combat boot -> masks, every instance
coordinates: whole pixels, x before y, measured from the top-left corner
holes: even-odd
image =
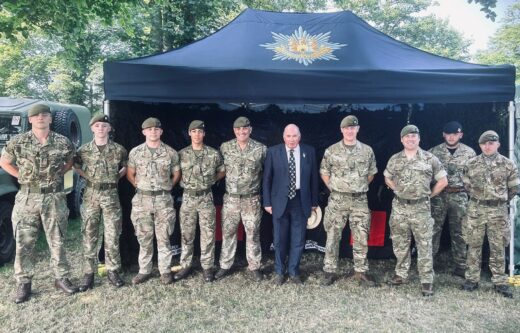
[[[167,285],[173,283],[173,274],[171,273],[163,273],[165,274],[161,274],[160,279],[161,283],[165,285]]]
[[[324,286],[329,286],[333,284],[337,277],[335,273],[325,272],[321,280],[321,285]]]
[[[507,298],[513,298],[513,293],[511,289],[508,285],[504,284],[499,284],[501,285],[494,285],[494,287],[495,291]]]
[[[425,297],[430,297],[434,295],[433,286],[431,283],[423,283],[422,286],[422,295]]]
[[[27,282],[29,283],[22,283],[18,284],[15,300],[14,300],[16,304],[22,303],[28,300],[30,296],[31,292],[31,282]]]
[[[394,275],[393,279],[387,280],[387,284],[393,286],[397,286],[401,285],[405,283],[405,281],[402,277],[398,275]]]
[[[107,276],[108,280],[114,287],[119,288],[123,286],[124,285],[124,281],[121,278],[116,270],[110,270],[107,272]]]
[[[462,278],[465,278],[465,269],[460,267],[456,267],[453,272],[453,275],[458,276]]]
[[[174,279],[177,281],[185,278],[189,275],[191,271],[191,267],[187,267],[182,269],[177,273],[175,274]]]
[[[208,282],[213,282],[214,278],[213,270],[211,269],[204,269],[203,272],[203,277],[205,282],[210,283]]]
[[[375,287],[376,285],[375,281],[374,281],[370,278],[364,273],[359,272],[355,272],[354,278],[358,281],[360,286],[367,287]]]
[[[253,280],[257,282],[258,282],[262,281],[264,277],[262,273],[259,269],[255,270],[250,271],[250,274]]]
[[[230,273],[230,269],[228,269],[220,268],[215,275],[214,279],[218,281]]]
[[[147,281],[151,276],[151,274],[144,274],[138,273],[132,280],[132,284],[135,285],[141,284]]]
[[[66,294],[71,295],[77,292],[78,290],[78,288],[73,285],[68,278],[62,278],[60,279],[56,279],[54,284],[56,289],[59,289],[66,293]]]
[[[88,289],[92,289],[94,286],[94,275],[93,273],[89,273],[84,275],[81,283],[79,287],[79,291],[82,292],[84,292],[88,290]]]
[[[474,291],[474,290],[478,289],[478,283],[469,281],[470,280],[465,280],[464,284],[461,286],[461,290],[467,291],[470,292]]]

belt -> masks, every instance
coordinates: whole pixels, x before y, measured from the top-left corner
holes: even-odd
[[[463,187],[446,187],[444,190],[444,192],[449,193],[455,193],[466,192],[466,189]]]
[[[356,197],[360,197],[366,195],[366,192],[353,193],[345,192],[333,191],[333,193],[337,194],[351,197],[355,198]]]
[[[191,196],[200,196],[205,195],[211,192],[211,189],[209,188],[207,189],[198,191],[194,190],[189,190],[185,189],[184,192],[184,194],[187,194]]]
[[[506,201],[498,200],[483,200],[477,199],[472,197],[472,198],[469,199],[477,204],[481,204],[481,205],[493,207],[494,206],[499,206],[507,204],[507,202]]]
[[[400,203],[408,204],[413,205],[425,202],[427,202],[431,199],[429,197],[425,197],[417,199],[406,199],[400,198],[396,196],[397,201]]]
[[[117,184],[115,183],[93,183],[89,181],[86,182],[87,186],[88,187],[97,190],[102,190],[115,189],[117,188]]]
[[[256,196],[260,194],[259,193],[241,194],[229,193],[227,192],[225,193],[231,197],[236,198],[251,198]]]
[[[171,192],[172,191],[166,190],[149,191],[137,189],[137,193],[145,195],[154,196],[170,194]]]
[[[59,188],[55,187],[42,187],[31,185],[21,185],[20,189],[21,191],[25,191],[29,193],[38,194],[46,194],[62,192],[63,188],[60,186]]]

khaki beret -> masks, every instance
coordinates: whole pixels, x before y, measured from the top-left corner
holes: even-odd
[[[233,126],[235,128],[245,127],[249,127],[250,126],[250,122],[248,118],[244,117],[239,117],[234,121]]]
[[[199,120],[194,120],[190,123],[189,127],[189,131],[196,129],[200,129],[204,130],[205,129],[205,125],[203,121]]]
[[[420,132],[417,126],[413,125],[409,124],[411,125],[407,125],[401,130],[400,134],[401,138],[409,134],[415,134],[413,133],[419,134]]]
[[[35,116],[41,113],[51,113],[50,107],[44,104],[37,104],[35,105],[34,105],[29,109],[28,114],[29,117]]]
[[[148,118],[142,123],[142,129],[153,127],[161,128],[161,123],[159,119],[152,117]]]
[[[480,137],[478,142],[480,143],[478,144],[483,144],[490,141],[499,141],[499,136],[495,131],[489,130],[487,131],[485,131]]]
[[[97,122],[111,123],[110,122],[108,116],[103,114],[97,114],[93,116],[89,123],[90,127],[91,126]]]
[[[462,133],[462,126],[459,122],[455,121],[451,121],[446,124],[443,129],[443,133],[450,134]]]
[[[359,122],[356,116],[350,115],[349,115],[342,120],[340,126],[342,128],[352,126],[359,126]]]

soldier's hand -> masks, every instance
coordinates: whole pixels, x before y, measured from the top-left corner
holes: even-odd
[[[265,211],[272,215],[272,207],[264,207]]]

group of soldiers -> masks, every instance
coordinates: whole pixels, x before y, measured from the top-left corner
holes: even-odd
[[[139,245],[139,272],[131,280],[135,286],[152,277],[153,239],[157,241],[160,282],[166,284],[186,278],[192,272],[194,243],[197,223],[200,229],[200,261],[205,282],[222,279],[230,273],[236,251],[238,223],[242,220],[246,233],[246,255],[249,273],[254,282],[264,279],[261,269],[260,224],[263,212],[260,192],[267,147],[251,138],[252,127],[248,118],[240,117],[233,122],[235,138],[222,144],[219,151],[204,144],[205,124],[199,120],[192,121],[187,129],[192,143],[178,152],[161,141],[162,125],[158,118],[148,118],[141,124],[145,142],[129,151],[110,139],[111,125],[108,116],[100,114],[93,117],[90,124],[95,139],[76,150],[68,139],[50,130],[52,116],[48,106],[39,103],[31,108],[28,115],[33,129],[10,140],[1,154],[0,166],[18,179],[20,186],[15,202],[12,219],[16,241],[15,276],[17,283],[15,303],[27,302],[31,293],[31,260],[40,225],[44,230],[50,250],[56,288],[68,294],[93,288],[98,238],[102,223],[104,232],[105,261],[108,282],[116,288],[125,285],[119,274],[121,266],[119,239],[122,228],[122,215],[117,188],[118,180],[124,176],[137,189],[132,201],[131,218]],[[433,259],[439,248],[439,241],[444,221],[448,216],[456,275],[466,278],[462,288],[468,291],[476,290],[480,279],[481,251],[484,234],[488,236],[490,247],[489,264],[495,289],[504,296],[513,297],[505,276],[504,248],[509,238],[508,201],[518,193],[520,182],[515,163],[498,153],[499,137],[494,131],[485,131],[478,139],[482,154],[477,156],[471,148],[461,143],[462,127],[458,122],[449,122],[443,129],[444,142],[426,152],[419,147],[420,133],[415,125],[406,125],[400,133],[404,149],[391,157],[384,172],[385,182],[394,193],[390,223],[393,250],[397,260],[394,276],[386,282],[396,286],[407,282],[411,259],[411,242],[413,234],[418,254],[417,263],[423,296],[433,296]],[[319,172],[330,193],[323,224],[327,233],[322,285],[331,285],[338,277],[339,246],[343,229],[348,222],[352,231],[355,279],[364,286],[376,286],[375,280],[368,274],[367,247],[371,217],[367,199],[368,187],[378,170],[372,148],[356,139],[360,127],[357,117],[349,115],[340,122],[342,140],[326,149]],[[87,181],[81,209],[83,245],[83,277],[78,288],[71,283],[64,247],[68,213],[63,185],[63,173],[72,168]],[[174,275],[171,270],[172,250],[170,242],[176,219],[171,190],[179,182],[184,191],[179,215],[181,231],[181,270]],[[226,190],[222,211],[222,249],[218,271],[214,272],[216,214],[211,187],[225,177]]]

